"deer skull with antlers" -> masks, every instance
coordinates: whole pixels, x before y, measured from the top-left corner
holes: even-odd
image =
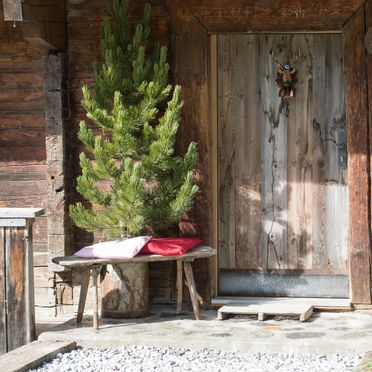
[[[300,51],[291,57],[291,61],[285,64],[282,64],[272,49],[270,53],[275,60],[277,64],[277,75],[276,82],[279,88],[279,96],[284,100],[289,100],[295,96],[295,85],[297,81],[296,75],[297,71],[295,67],[294,67],[296,63],[300,57]]]

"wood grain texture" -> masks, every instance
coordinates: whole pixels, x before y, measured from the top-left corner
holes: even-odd
[[[219,112],[219,219],[220,269],[298,270],[327,273],[347,273],[347,242],[348,204],[344,201],[347,194],[347,171],[339,168],[337,147],[329,138],[337,142],[337,131],[345,128],[345,110],[342,45],[342,36],[338,34],[262,35],[234,35],[218,36]],[[301,57],[296,66],[298,79],[295,98],[290,101],[288,114],[281,103],[276,82],[276,63],[270,54],[271,50],[275,51],[283,64],[289,61],[294,53],[301,51]]]
[[[262,147],[260,139],[261,127],[261,113],[255,109],[260,103],[261,98],[260,83],[258,76],[252,79],[249,75],[250,70],[258,70],[260,62],[258,48],[259,40],[252,36],[245,38],[238,38],[235,52],[241,55],[237,62],[237,70],[241,72],[236,74],[237,98],[236,116],[237,120],[236,129],[236,151],[235,155],[236,163],[235,169],[236,177],[235,186],[236,224],[235,228],[236,240],[236,268],[256,267],[258,265],[259,257],[254,247],[260,244],[261,228],[260,222],[262,213],[260,201],[261,173],[261,166],[260,162]],[[249,60],[249,68],[246,67]]]
[[[3,0],[3,10],[4,14],[3,16],[5,21],[21,21],[23,20],[22,11],[22,4],[21,2],[17,2],[13,0]]]
[[[349,19],[362,3],[361,0],[329,0],[302,2],[295,0],[266,1],[258,0],[251,1],[241,0],[207,0],[203,1],[195,0],[183,0],[182,2],[206,29],[210,32],[232,32],[283,31],[298,31],[341,30],[346,21]]]
[[[370,195],[370,184],[369,178],[370,164],[366,155],[369,151],[367,108],[366,109],[367,91],[366,80],[367,82],[364,41],[365,19],[364,8],[361,8],[348,23],[344,28],[345,48],[345,63],[347,108],[346,108],[348,128],[348,166],[350,218],[349,229],[349,247],[351,300],[355,303],[371,303],[371,262],[370,213],[369,209]]]
[[[235,228],[236,219],[235,214],[236,209],[235,196],[236,169],[235,162],[235,135],[236,120],[237,110],[238,97],[234,89],[237,83],[236,68],[233,67],[235,61],[234,56],[236,53],[237,47],[236,38],[228,36],[218,36],[218,69],[223,72],[218,75],[218,128],[217,130],[218,136],[217,140],[218,144],[217,154],[218,158],[218,199],[219,203],[218,208],[218,224],[219,238],[218,242],[219,252],[219,266],[222,270],[236,267],[235,257],[236,253]]]
[[[23,372],[32,369],[36,369],[44,363],[52,360],[60,353],[66,353],[76,348],[76,342],[54,341],[35,341],[35,342],[25,345],[18,349],[10,352],[0,358],[0,369],[4,371],[14,371]]]
[[[66,178],[68,174],[66,148],[66,112],[65,108],[67,104],[66,89],[66,60],[63,52],[56,55],[49,55],[44,57],[45,95],[46,148],[47,178],[47,208],[48,230],[48,248],[50,269],[56,272],[63,269],[53,264],[51,258],[62,255],[68,255],[72,253],[71,234],[71,228],[66,205],[66,199],[68,194],[68,190]]]
[[[27,339],[28,322],[27,321],[28,309],[26,309],[27,304],[25,289],[26,285],[26,259],[25,248],[23,239],[25,235],[25,228],[6,228],[5,233],[6,259],[6,287],[7,309],[7,333],[8,337],[7,341],[8,351],[12,350],[26,343]]]
[[[180,225],[181,233],[185,235],[199,235],[205,244],[210,244],[212,240],[212,215],[211,211],[212,199],[210,172],[211,166],[211,137],[210,96],[208,76],[208,39],[206,31],[194,17],[187,12],[179,0],[171,2],[170,8],[171,18],[171,37],[172,73],[174,83],[182,85],[182,98],[184,102],[182,122],[178,134],[178,151],[183,154],[192,140],[198,143],[199,160],[195,174],[195,179],[201,190],[195,199],[194,208]],[[202,296],[208,299],[213,290],[210,275],[209,263],[202,260],[195,265],[194,270]]]
[[[259,36],[260,66],[257,74],[260,78],[261,103],[255,106],[261,114],[260,125],[262,129],[261,138],[261,153],[249,156],[259,156],[260,166],[259,170],[262,174],[261,198],[262,202],[262,226],[260,259],[256,267],[281,268],[288,266],[287,243],[287,230],[286,226],[287,204],[287,189],[284,185],[287,181],[287,141],[289,125],[285,116],[285,112],[280,109],[280,100],[275,82],[276,66],[269,52],[271,49],[277,53],[282,46],[287,46],[287,54],[290,38],[282,35]]]
[[[367,66],[368,100],[368,112],[369,144],[369,160],[370,168],[371,170],[372,158],[372,151],[371,153],[372,145],[372,55],[368,53],[366,57],[367,62]],[[366,25],[365,29],[367,30],[372,27],[372,1],[368,0],[365,5],[365,15]],[[372,187],[370,187],[370,193],[369,197],[370,201],[370,209],[369,211],[371,217],[372,215],[372,202],[371,204],[372,196]],[[369,222],[372,223],[372,221]]]
[[[7,337],[6,316],[6,291],[5,268],[5,229],[0,227],[0,355],[7,352]]]
[[[100,21],[109,17],[108,8],[111,4],[111,0],[90,0],[89,3],[85,2],[75,2],[69,1],[67,4],[67,13],[68,23],[79,23],[87,21]],[[138,21],[143,16],[143,7],[145,3],[149,3],[151,5],[152,13],[152,17],[156,18],[159,17],[166,17],[169,15],[168,10],[168,5],[166,0],[154,0],[146,1],[140,0],[131,2],[131,15],[134,21]]]

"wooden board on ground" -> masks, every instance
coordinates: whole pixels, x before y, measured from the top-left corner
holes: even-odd
[[[266,317],[270,315],[291,316],[298,316],[300,321],[303,322],[309,319],[313,312],[313,306],[306,304],[299,304],[293,305],[289,304],[281,303],[280,304],[272,302],[272,303],[263,304],[241,305],[226,305],[218,310],[218,319],[222,320],[226,319],[229,315],[258,315],[258,320],[263,321]]]
[[[39,367],[42,364],[55,358],[58,353],[62,353],[70,351],[76,348],[76,342],[48,341],[36,341],[16,349],[4,355],[0,356],[0,370],[10,372],[20,372]]]

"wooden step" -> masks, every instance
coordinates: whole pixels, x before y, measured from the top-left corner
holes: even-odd
[[[222,320],[226,319],[229,315],[258,315],[258,320],[263,321],[266,317],[270,315],[291,316],[298,316],[300,321],[303,322],[309,319],[313,312],[313,306],[306,304],[298,304],[292,305],[283,303],[281,304],[273,303],[271,304],[264,304],[242,305],[226,305],[222,307],[218,310],[218,319]]]
[[[0,371],[13,372],[22,372],[31,369],[36,369],[44,363],[49,361],[55,358],[57,354],[71,351],[76,348],[76,342],[48,341],[35,341],[25,345],[0,356]]]
[[[310,298],[288,297],[258,297],[236,296],[218,296],[213,298],[212,299],[212,305],[218,306],[235,304],[237,305],[270,304],[274,303],[277,304],[283,303],[288,304],[305,304],[313,306],[316,309],[323,309],[346,310],[352,310],[350,299],[330,298]]]

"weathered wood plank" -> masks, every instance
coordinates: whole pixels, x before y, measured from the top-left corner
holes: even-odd
[[[327,228],[325,230],[325,244],[328,255],[327,266],[344,270],[345,273],[348,272],[348,228],[348,213],[340,213],[340,211],[348,211],[348,194],[347,179],[348,181],[347,168],[342,170],[339,166],[338,150],[334,143],[328,141],[324,144],[325,148],[325,172],[326,214],[325,219]],[[323,138],[335,139],[339,143],[338,134],[339,130],[346,130],[345,95],[345,84],[343,68],[343,43],[341,35],[329,35],[327,38],[326,50],[328,51],[325,69],[326,67],[326,87],[329,87],[325,98],[326,126]]]
[[[0,208],[0,218],[7,218],[5,219],[14,218],[34,218],[40,216],[45,212],[42,208]]]
[[[8,337],[7,342],[9,351],[23,345],[27,342],[27,330],[28,326],[27,322],[26,295],[26,259],[25,248],[23,239],[25,236],[24,228],[6,228],[5,233],[6,259],[6,287],[7,309],[7,333]]]
[[[97,20],[100,21],[103,19],[108,18],[108,8],[111,4],[111,0],[90,0],[88,5],[86,1],[75,2],[71,1],[67,2],[68,16],[68,22],[72,23],[76,22],[81,23],[85,21],[93,21]],[[152,0],[148,2],[151,4],[152,13],[152,17],[163,17],[169,16],[168,7],[165,0]],[[131,16],[136,19],[142,17],[143,12],[144,0],[131,2]]]
[[[176,256],[166,256],[150,254],[151,255],[138,255],[130,259],[115,259],[117,260],[109,259],[90,259],[80,258],[75,256],[57,257],[52,260],[57,264],[62,265],[68,267],[88,267],[91,265],[98,265],[126,263],[126,262],[130,263],[151,262],[172,261],[183,260],[188,261],[192,261],[197,258],[206,258],[214,256],[216,254],[216,250],[214,248],[203,246],[195,248],[182,255]]]
[[[184,262],[184,270],[186,278],[186,281],[190,296],[194,314],[196,320],[200,320],[200,312],[199,305],[200,297],[197,292],[196,289],[193,272],[190,262]]]
[[[312,56],[311,65],[311,70],[308,76],[308,99],[311,103],[311,107],[307,114],[306,125],[312,129],[308,131],[308,145],[310,149],[310,157],[306,156],[311,167],[311,173],[309,178],[305,181],[310,183],[305,195],[308,202],[309,200],[308,209],[306,212],[310,213],[311,220],[306,222],[312,226],[307,236],[311,239],[306,244],[311,244],[310,257],[308,257],[306,267],[320,268],[327,266],[328,256],[325,237],[327,228],[325,216],[326,218],[325,168],[327,166],[325,156],[325,145],[333,152],[337,149],[322,141],[327,137],[327,113],[325,105],[327,95],[331,92],[326,87],[326,58],[328,53],[327,46],[327,35],[313,35],[311,49],[307,51],[309,56]]]
[[[229,314],[236,315],[245,315],[258,314],[258,321],[263,321],[267,315],[294,316],[298,316],[301,322],[306,321],[312,314],[314,308],[310,305],[305,304],[281,303],[276,302],[274,303],[242,305],[226,305],[222,307],[218,310],[218,319],[222,320],[226,318]]]
[[[27,344],[0,357],[0,368],[2,371],[15,372],[24,372],[30,369],[36,369],[45,362],[47,362],[55,358],[60,353],[64,353],[72,350],[76,348],[76,342],[54,341],[37,341]]]
[[[218,148],[217,152],[218,156],[218,183],[219,187],[218,194],[219,203],[218,208],[219,219],[218,230],[219,238],[218,242],[219,250],[219,266],[222,270],[236,267],[235,256],[236,237],[235,224],[235,183],[236,177],[235,170],[235,138],[237,106],[236,82],[240,71],[237,71],[236,66],[235,56],[237,52],[236,37],[226,36],[218,36],[218,103]]]
[[[368,115],[369,135],[369,144],[370,156],[369,160],[370,170],[371,172],[372,158],[372,151],[371,153],[372,145],[372,55],[368,53],[367,57],[367,64],[368,98],[368,109],[369,117]],[[370,0],[365,3],[365,10],[366,30],[370,29],[372,26],[372,1]],[[372,199],[372,188],[370,188],[370,194],[369,198],[371,202]],[[371,217],[372,213],[372,204],[368,207],[370,208],[369,212]],[[371,250],[371,245],[370,248]]]
[[[4,228],[0,228],[0,355],[7,352],[7,338],[6,315],[6,282],[5,278],[6,274],[5,267],[6,267],[5,256],[6,247],[5,246],[5,232]]]
[[[278,89],[275,82],[277,65],[270,53],[271,49],[277,54],[281,47],[284,53],[289,54],[290,38],[284,35],[266,35],[260,37],[260,68],[258,72],[260,77],[261,101],[263,115],[260,123],[263,129],[261,140],[261,151],[260,155],[262,175],[262,223],[260,267],[273,269],[278,268],[286,268],[288,264],[287,245],[287,229],[286,225],[287,213],[287,152],[288,122],[285,111],[279,109],[281,100],[278,94]],[[287,57],[282,55],[283,62]]]
[[[257,267],[259,260],[261,232],[261,162],[261,117],[260,102],[261,98],[259,74],[251,76],[250,71],[258,71],[260,63],[259,46],[259,39],[255,36],[237,36],[235,53],[238,57],[236,63],[231,66],[236,69],[235,76],[236,105],[235,118],[236,123],[234,148],[235,154],[235,187],[233,191],[235,198],[235,234],[236,238],[235,249],[235,256],[236,268],[248,268]],[[249,60],[249,68],[246,67]],[[235,119],[231,118],[230,123]]]
[[[344,50],[346,82],[346,108],[348,131],[348,169],[349,191],[349,249],[351,300],[355,303],[371,303],[371,248],[369,206],[369,160],[366,155],[369,151],[368,127],[366,101],[367,89],[366,85],[367,77],[366,72],[364,40],[365,18],[363,6],[344,27]]]
[[[44,57],[45,85],[45,97],[46,105],[45,109],[46,131],[46,151],[47,173],[47,182],[48,188],[47,197],[48,241],[49,249],[48,251],[50,260],[57,256],[64,255],[68,255],[72,253],[72,247],[70,235],[71,228],[66,207],[66,197],[67,193],[65,176],[68,171],[66,167],[67,162],[66,158],[65,141],[66,122],[65,121],[66,89],[65,85],[66,73],[66,62],[64,53],[60,53],[56,55],[49,55]],[[57,272],[62,269],[55,265],[50,261],[50,268]]]
[[[201,2],[198,0],[184,0],[183,2],[187,8],[191,11],[201,24],[210,32],[244,32],[261,31],[265,32],[281,30],[282,32],[289,31],[298,31],[341,30],[344,24],[358,8],[361,4],[361,0],[324,0],[320,3],[306,2],[300,3],[296,0],[283,0],[266,2],[261,0],[248,1],[244,0],[206,0]]]
[[[0,221],[0,227],[26,227],[26,220],[24,219],[11,219],[1,218]]]
[[[182,97],[184,101],[182,123],[178,133],[177,150],[184,154],[190,141],[198,141],[199,162],[195,174],[195,179],[199,186],[200,191],[196,198],[193,210],[189,213],[186,220],[181,222],[180,226],[181,234],[186,235],[199,235],[205,244],[210,244],[212,240],[212,215],[211,211],[212,199],[210,170],[211,160],[211,135],[210,98],[208,68],[208,36],[206,31],[195,18],[190,15],[179,0],[170,2],[171,24],[171,52],[173,60],[172,67],[173,82],[182,86]],[[203,298],[209,299],[212,291],[210,275],[213,262],[198,260],[194,267],[194,271],[199,273],[196,277],[197,283]]]
[[[13,0],[3,0],[3,12],[4,20],[7,21],[23,21],[22,8],[22,2],[17,1]]]

